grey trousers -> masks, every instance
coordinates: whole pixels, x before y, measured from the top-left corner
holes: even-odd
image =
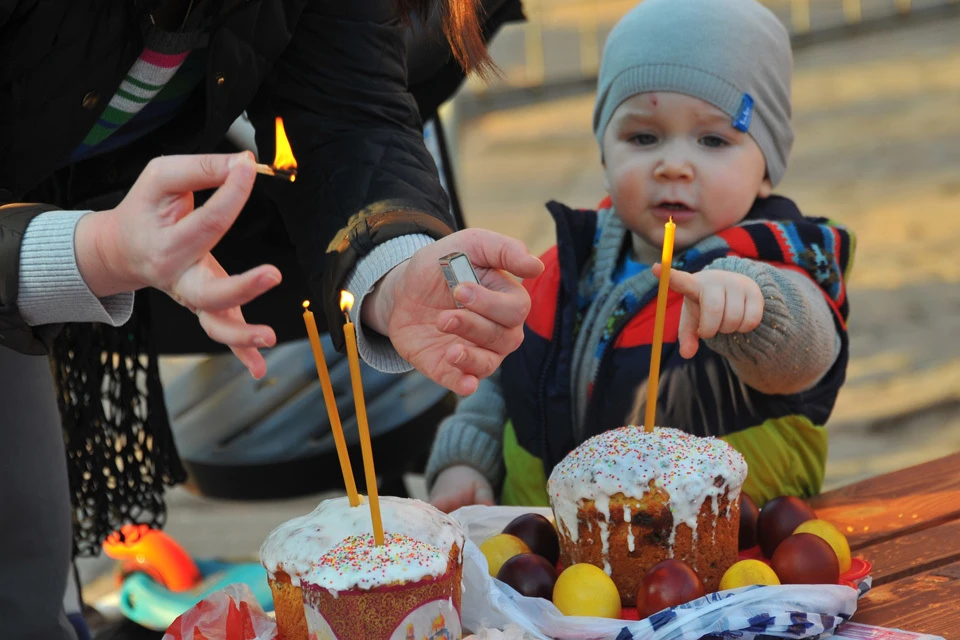
[[[0,346],[0,637],[21,640],[75,640],[76,636],[64,612],[63,601],[71,555],[72,538],[70,505],[64,446],[50,365],[46,357],[25,356]]]

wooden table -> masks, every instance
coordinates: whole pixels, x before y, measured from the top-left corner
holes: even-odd
[[[960,452],[934,461],[867,480],[826,493],[809,500],[819,517],[834,522],[848,537],[854,554],[870,560],[873,565],[873,588],[860,602],[853,620],[861,623],[940,635],[948,640],[960,639]]]

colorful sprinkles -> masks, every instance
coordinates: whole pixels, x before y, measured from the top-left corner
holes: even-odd
[[[339,577],[356,578],[355,587],[366,588],[391,582],[391,575],[396,577],[397,572],[403,574],[409,570],[420,569],[432,574],[446,570],[448,558],[440,549],[430,544],[402,534],[386,533],[384,545],[376,546],[372,533],[347,537],[343,542],[320,557],[314,566],[319,576],[331,574]],[[317,586],[327,586],[320,581]]]

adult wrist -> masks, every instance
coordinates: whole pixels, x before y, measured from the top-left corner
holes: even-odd
[[[143,286],[138,280],[121,267],[123,260],[119,250],[120,245],[114,210],[92,212],[85,215],[77,222],[74,237],[74,246],[78,270],[92,293],[100,299],[123,292],[135,291]]]
[[[394,303],[394,293],[397,283],[402,276],[409,262],[404,261],[389,271],[376,283],[372,292],[366,297],[366,301],[361,310],[361,321],[365,326],[382,335],[389,337],[389,323],[392,316]]]

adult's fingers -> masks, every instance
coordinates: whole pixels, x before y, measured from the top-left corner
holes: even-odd
[[[176,241],[193,251],[210,251],[219,241],[234,222],[248,199],[253,186],[256,174],[252,155],[246,153],[231,157],[232,165],[221,185],[202,206],[185,215],[176,225]]]
[[[472,344],[459,342],[448,347],[445,354],[446,362],[466,374],[481,378],[491,375],[499,366],[505,356],[496,352]]]
[[[519,240],[491,231],[482,229],[468,229],[452,235],[451,239],[460,236],[457,240],[462,241],[464,245],[462,250],[466,253],[475,267],[503,270],[521,278],[535,278],[543,272],[543,264],[539,259],[528,252],[525,245]]]
[[[243,348],[231,347],[231,350],[240,361],[250,372],[253,377],[258,380],[262,378],[266,373],[267,368],[265,360],[257,349],[248,347]]]
[[[189,307],[209,311],[221,311],[244,305],[280,283],[281,275],[278,269],[271,265],[261,265],[241,274],[228,277],[224,271],[222,277],[212,278],[183,278],[177,292],[179,298],[185,301]]]
[[[271,327],[264,325],[253,325],[247,324],[239,310],[235,309],[230,311],[212,312],[201,310],[198,315],[200,324],[211,339],[231,347],[244,348],[273,347],[276,343],[276,335]]]
[[[530,310],[531,304],[529,293],[517,282],[508,277],[502,277],[502,281],[498,285],[502,290],[493,290],[489,288],[471,283],[462,283],[455,288],[453,293],[455,298],[468,310],[499,325],[509,328],[522,325]]]
[[[225,183],[231,170],[231,165],[245,162],[254,163],[253,156],[248,151],[237,154],[203,154],[164,156],[151,160],[142,173],[137,186],[142,189],[146,195],[156,198],[219,187]]]
[[[438,363],[435,372],[430,377],[436,382],[462,396],[470,395],[477,389],[480,377],[484,377],[490,373],[480,375],[468,370],[477,359],[475,355],[470,353],[471,349],[464,345],[458,344],[450,347],[446,350],[442,361]]]
[[[441,313],[438,317],[437,328],[446,333],[457,336],[468,342],[483,348],[505,356],[517,349],[523,339],[523,329],[519,326],[509,328],[466,310],[454,310]]]

